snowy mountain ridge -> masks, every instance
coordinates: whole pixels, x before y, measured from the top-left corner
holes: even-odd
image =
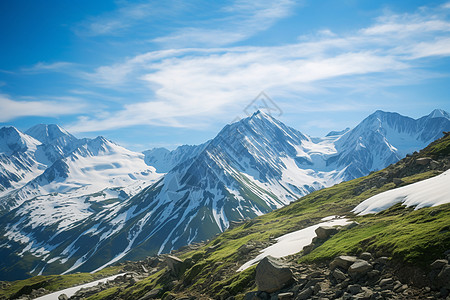
[[[181,146],[172,151],[160,148],[138,153],[127,150],[102,137],[94,139],[77,139],[58,126],[39,125],[28,131],[36,139],[24,133],[22,138],[31,145],[24,152],[34,165],[43,167],[20,186],[6,189],[0,197],[1,204],[9,209],[0,217],[1,234],[5,242],[0,247],[0,255],[9,259],[0,265],[2,271],[18,265],[25,254],[32,257],[21,272],[33,270],[33,274],[94,270],[124,259],[136,259],[151,253],[164,253],[190,243],[207,239],[229,227],[231,222],[254,217],[269,212],[313,191],[368,174],[398,160],[407,154],[420,149],[450,129],[448,114],[442,111],[435,111],[417,120],[397,114],[378,111],[368,117],[353,129],[333,132],[322,138],[312,138],[286,125],[267,114],[259,111],[249,117],[224,127],[215,138],[199,146]],[[36,161],[35,154],[39,149],[47,149],[46,154],[48,165]],[[19,156],[11,152],[0,154],[11,161]],[[16,149],[26,149],[19,144]]]

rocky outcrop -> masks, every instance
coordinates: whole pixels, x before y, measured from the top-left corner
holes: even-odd
[[[449,289],[445,286],[449,282],[448,278],[450,267],[446,259],[435,261],[432,265],[433,279],[438,283],[434,286],[416,287],[401,281],[397,277],[388,257],[374,257],[370,252],[364,252],[357,256],[337,256],[328,266],[312,265],[297,265],[293,262],[286,266],[292,271],[294,280],[283,288],[247,293],[245,299],[251,300],[276,299],[292,299],[296,300],[317,299],[365,299],[369,300],[396,299],[445,299],[448,295]],[[271,264],[269,259],[264,264]],[[268,275],[265,280],[270,280]]]

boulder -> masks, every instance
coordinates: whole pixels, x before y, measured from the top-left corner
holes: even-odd
[[[366,261],[362,260],[358,261],[357,261],[351,265],[348,269],[348,271],[349,275],[353,277],[357,277],[365,275],[370,271],[373,269],[372,265]]]
[[[293,274],[290,268],[279,259],[269,256],[267,256],[259,262],[256,268],[256,272],[255,279],[258,289],[258,290],[270,293],[274,292],[281,289],[288,284],[294,281]]]
[[[69,298],[66,294],[62,294],[58,296],[58,300],[68,300]]]
[[[167,255],[165,258],[165,261],[169,269],[173,274],[178,275],[182,272],[184,266],[183,265],[183,261],[180,259],[176,257],[171,255]]]
[[[353,256],[337,256],[330,264],[330,269],[335,269],[336,267],[340,267],[346,270],[354,263],[357,261],[357,258]]]
[[[317,228],[316,228],[315,232],[318,238],[321,239],[326,239],[330,237],[330,236],[338,232],[337,228],[329,226],[321,226]]]

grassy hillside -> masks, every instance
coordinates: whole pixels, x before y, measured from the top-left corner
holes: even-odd
[[[389,255],[399,262],[411,264],[423,267],[433,260],[441,256],[444,251],[450,249],[450,204],[416,210],[396,205],[376,215],[356,216],[350,211],[357,205],[369,197],[388,190],[423,180],[438,175],[450,167],[450,135],[431,144],[419,153],[414,154],[385,169],[361,178],[339,184],[329,188],[314,192],[283,208],[246,222],[225,232],[201,247],[194,250],[188,247],[173,254],[184,260],[184,271],[174,277],[164,269],[133,285],[121,289],[111,288],[89,298],[92,299],[137,299],[153,289],[160,288],[160,296],[170,293],[181,295],[193,295],[200,297],[225,298],[229,296],[240,298],[248,291],[254,289],[254,266],[243,272],[235,272],[241,265],[257,255],[260,250],[273,243],[275,238],[290,232],[318,223],[321,218],[333,215],[347,216],[360,224],[350,229],[344,229],[306,255],[296,254],[293,258],[300,263],[311,263],[328,261],[338,254],[357,254],[367,250],[378,255]],[[418,163],[419,158],[432,158],[432,163],[422,164]]]

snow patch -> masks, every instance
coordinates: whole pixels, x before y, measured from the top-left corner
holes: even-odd
[[[243,264],[237,271],[239,272],[244,270],[252,266],[267,256],[279,258],[294,254],[300,252],[304,246],[311,244],[312,240],[316,235],[315,231],[318,227],[323,226],[342,226],[351,222],[345,218],[336,218],[336,216],[330,216],[330,217],[323,218],[329,221],[316,224],[306,228],[293,232],[287,234],[277,238],[277,243],[274,244],[260,251],[261,252],[258,256],[251,260]]]
[[[354,208],[352,211],[360,215],[363,215],[380,212],[392,206],[397,203],[401,203],[407,207],[414,206],[416,210],[425,207],[436,206],[450,202],[450,169],[445,172],[437,176],[409,185],[384,192],[376,195],[364,201]]]

